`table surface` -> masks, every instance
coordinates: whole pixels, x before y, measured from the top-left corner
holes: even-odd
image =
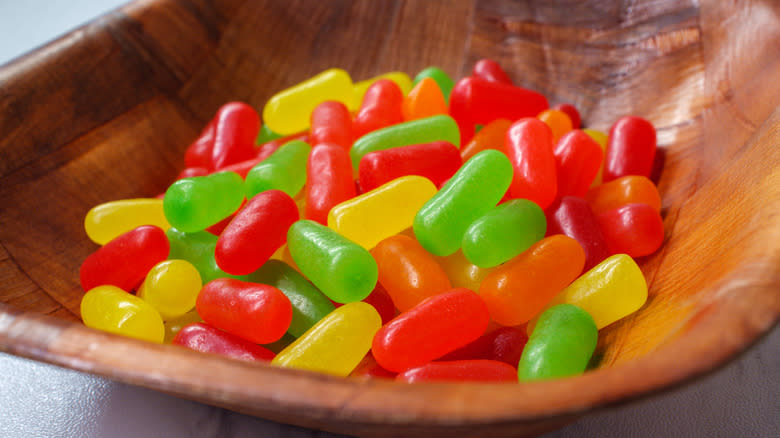
[[[44,437],[232,437],[338,437],[332,434],[276,423],[85,374],[0,353],[0,407],[0,437],[11,438]],[[623,406],[593,413],[566,427],[544,436],[550,438],[621,436],[644,437],[780,437],[780,326],[776,328],[755,346],[723,368],[688,385]],[[124,3],[119,0],[0,0],[0,65]]]

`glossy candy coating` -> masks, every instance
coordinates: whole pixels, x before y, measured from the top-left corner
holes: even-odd
[[[484,58],[477,61],[472,68],[472,76],[488,81],[512,85],[513,83],[511,79],[501,66],[496,61],[486,58]]]
[[[281,135],[289,135],[304,131],[309,127],[311,113],[320,103],[330,100],[340,101],[349,106],[353,100],[353,83],[348,73],[341,69],[334,68],[322,72],[309,79],[275,94],[267,102],[263,110],[262,118],[270,130]]]
[[[632,175],[618,178],[591,188],[586,194],[585,198],[595,215],[632,203],[641,203],[649,205],[655,210],[660,212],[661,208],[661,197],[655,184],[648,178],[641,176],[630,176]]]
[[[596,346],[598,335],[598,330],[592,317],[584,310],[576,306],[568,304],[560,304],[545,311],[539,318],[538,323],[530,337],[521,357],[518,367],[518,376],[520,381],[540,380],[565,377],[580,374],[585,370]]]
[[[617,120],[612,126],[609,133],[609,138],[605,153],[605,160],[603,174],[603,181],[607,182],[626,175],[637,175],[650,177],[653,166],[656,149],[656,132],[654,126],[643,118],[635,116],[626,116]]]
[[[534,202],[524,199],[514,199],[501,204],[488,211],[469,225],[463,237],[462,248],[463,253],[470,262],[482,268],[488,268],[500,265],[524,251],[545,236],[546,228],[546,220],[543,210]]]
[[[573,123],[567,114],[561,110],[553,109],[546,109],[537,115],[537,118],[542,121],[550,127],[552,134],[553,145],[556,145],[561,137],[573,129]]]
[[[584,199],[572,196],[565,196],[546,211],[547,221],[547,235],[563,234],[573,238],[580,244],[586,255],[584,270],[590,269],[611,255],[610,251],[597,219]]]
[[[345,303],[364,300],[376,286],[378,274],[376,262],[365,248],[341,235],[332,229],[309,220],[301,220],[292,225],[288,232],[288,248],[293,259],[302,273],[330,299],[339,303]]]
[[[196,307],[198,313],[206,323],[251,342],[258,344],[264,344],[273,342],[281,338],[289,328],[292,316],[292,307],[290,301],[279,289],[268,285],[246,282],[234,279],[216,279],[204,285],[197,298]]]
[[[249,105],[239,102],[231,102],[221,106],[217,113],[212,151],[212,162],[213,168],[219,170],[226,166],[253,158],[256,153],[254,146],[261,124],[257,112]]]
[[[248,276],[250,281],[274,286],[283,292],[291,302],[292,308],[292,319],[287,332],[297,338],[328,314],[335,308],[329,299],[297,271],[281,260],[269,260],[260,268]]]
[[[390,296],[383,286],[378,281],[377,284],[372,292],[364,299],[362,301],[371,305],[376,309],[380,316],[382,321],[382,325],[386,324],[396,316],[397,310]]]
[[[449,115],[439,115],[401,123],[374,131],[356,140],[350,151],[353,167],[356,172],[361,159],[368,153],[391,148],[432,142],[441,140],[449,142],[456,146],[460,146],[460,138],[457,125]]]
[[[399,372],[425,364],[467,344],[483,334],[489,322],[488,310],[480,297],[469,289],[454,289],[428,298],[406,312],[402,313],[380,329],[375,335],[372,345],[372,353],[380,366],[390,371]]]
[[[108,202],[101,204],[90,209],[85,218],[84,223],[85,230],[89,238],[98,245],[103,245],[116,237],[141,225],[154,225],[166,231],[170,226],[163,212],[163,203],[162,199],[144,198],[138,199],[127,199]]]
[[[392,379],[398,374],[384,369],[377,363],[370,351],[369,351],[353,370],[350,374],[349,377],[367,378],[371,379],[375,378]]]
[[[253,343],[204,323],[192,323],[182,328],[172,340],[172,344],[182,346],[200,352],[219,355],[241,360],[260,361],[266,362],[271,360],[276,354],[262,346]]]
[[[346,149],[330,143],[322,143],[315,146],[309,155],[307,163],[307,173],[308,179],[305,188],[305,218],[326,225],[328,214],[333,207],[356,196],[356,189],[353,178],[353,171],[349,155]]]
[[[524,328],[508,326],[504,326],[488,332],[470,343],[442,357],[441,360],[452,361],[457,360],[482,359],[500,361],[508,364],[516,369],[523,350],[528,340],[528,336]]]
[[[308,143],[298,140],[293,140],[283,145],[270,156],[251,169],[246,176],[246,195],[248,200],[262,191],[275,189],[283,191],[291,197],[295,197],[305,185],[307,175],[306,171],[308,158],[311,148]]]
[[[461,150],[461,155],[464,162],[471,158],[477,153],[483,150],[488,149],[504,150],[504,144],[507,131],[513,123],[506,119],[497,119],[487,124],[478,132],[472,138]]]
[[[512,167],[505,155],[496,150],[484,150],[465,163],[447,183],[420,209],[415,217],[413,227],[415,236],[425,249],[435,255],[442,256],[450,255],[460,248],[464,234],[471,223],[494,207],[504,194],[512,179]]]
[[[194,309],[186,313],[177,317],[164,321],[165,333],[164,343],[170,344],[175,336],[184,327],[191,324],[203,321]]]
[[[509,191],[510,197],[528,199],[538,204],[542,209],[546,209],[555,199],[557,192],[557,184],[556,163],[553,151],[552,132],[544,122],[534,118],[524,118],[512,124],[506,134],[505,150],[514,170],[514,174]]]
[[[417,83],[411,91],[407,94],[402,103],[402,113],[404,121],[413,120],[448,113],[448,105],[438,85],[433,78],[424,78]]]
[[[446,273],[451,282],[453,288],[465,288],[473,290],[479,290],[480,285],[485,276],[492,270],[490,269],[480,268],[469,261],[463,254],[461,249],[452,254],[444,257],[435,256],[436,260]]]
[[[350,148],[353,141],[352,126],[352,118],[347,107],[342,102],[334,101],[325,101],[315,107],[311,114],[311,126],[309,136],[309,143],[314,146],[324,143],[334,144],[339,146],[346,150]]]
[[[212,153],[214,141],[214,137],[216,126],[216,116],[208,123],[195,141],[186,149],[184,157],[186,167],[199,167],[204,168],[210,171],[214,169],[212,158]]]
[[[633,203],[600,213],[597,217],[598,222],[611,253],[615,254],[620,253],[627,254],[632,257],[640,257],[651,254],[657,250],[663,243],[664,235],[663,221],[658,211],[648,204]]]
[[[91,289],[83,296],[80,306],[81,317],[86,326],[100,330],[125,336],[157,343],[162,343],[164,338],[164,329],[163,322],[158,312],[147,302],[112,285],[102,285]]]
[[[572,130],[562,136],[556,143],[553,151],[556,163],[557,189],[557,197],[561,197],[569,195],[584,197],[602,166],[603,154],[602,149],[595,140],[581,130]]]
[[[174,259],[161,262],[154,266],[148,273],[137,294],[141,298],[153,306],[165,321],[181,316],[190,311],[195,307],[196,298],[202,286],[202,281],[199,273],[195,267],[187,261]]]
[[[395,83],[398,87],[402,95],[407,95],[413,86],[412,81],[408,74],[403,72],[388,72],[369,79],[368,79],[355,83],[353,89],[353,95],[354,99],[349,109],[354,110],[359,109],[364,100],[365,95],[370,87],[379,80],[389,80]]]
[[[409,383],[422,382],[512,382],[517,382],[517,369],[503,362],[483,359],[484,360],[465,360],[441,362],[433,362],[404,371],[396,376],[397,381]]]
[[[413,80],[413,85],[415,85],[425,78],[432,78],[440,88],[446,102],[449,101],[449,97],[452,89],[454,86],[454,81],[448,74],[439,68],[434,66],[430,66],[420,71]]]
[[[219,236],[215,250],[215,259],[218,266],[226,272],[235,275],[247,275],[259,268],[286,242],[287,232],[290,226],[299,219],[299,212],[295,201],[287,194],[279,190],[267,190],[256,195],[238,212]]]
[[[554,297],[580,275],[585,261],[585,253],[575,239],[562,235],[553,235],[540,241],[527,250],[487,275],[480,286],[479,293],[486,304],[494,321],[502,325],[513,326],[525,323],[540,312],[548,303]]]
[[[403,312],[410,309],[426,298],[450,290],[451,284],[446,274],[433,257],[414,239],[401,233],[382,240],[371,252],[377,262],[379,275],[378,280],[390,296],[396,308]]]
[[[554,109],[559,110],[565,113],[569,118],[573,129],[580,129],[582,121],[580,114],[576,107],[571,104],[567,103],[560,103],[552,107]]]
[[[84,291],[88,291],[97,286],[106,285],[113,285],[122,290],[129,292],[138,286],[151,268],[168,257],[170,250],[170,246],[164,230],[152,225],[143,225],[118,236],[91,254],[85,259],[80,268],[80,282]]]
[[[402,111],[402,107],[404,95],[396,83],[387,79],[380,79],[372,84],[366,92],[361,105],[357,113],[354,118],[352,126],[352,132],[355,139],[359,138],[370,132],[399,123],[403,120]]]
[[[272,360],[272,364],[281,366],[308,370],[341,376],[348,376],[370,349],[373,336],[381,326],[381,318],[372,305],[362,302],[352,302],[337,308],[317,323],[282,351]]]
[[[255,140],[255,144],[260,145],[278,139],[282,137],[282,135],[272,131],[266,124],[261,124],[260,130]]]
[[[369,153],[361,159],[358,172],[360,186],[365,191],[369,191],[397,178],[409,175],[419,175],[431,180],[435,186],[439,187],[455,173],[461,167],[462,161],[458,149],[450,143],[445,141],[435,141],[435,142],[416,145],[412,145],[388,149]]]
[[[198,271],[204,284],[209,282],[217,278],[229,278],[246,279],[242,276],[234,276],[227,273],[218,267],[215,258],[215,250],[218,236],[205,231],[201,231],[192,233],[186,233],[171,227],[166,233],[167,238],[170,244],[170,253],[169,258],[186,260],[192,264]]]
[[[328,226],[340,234],[367,249],[373,248],[379,241],[396,234],[411,226],[419,209],[437,193],[437,189],[429,179],[420,176],[410,175],[398,178],[370,191],[342,203],[332,208],[328,215]]]
[[[167,189],[163,202],[163,208],[166,218],[171,225],[181,231],[188,232],[201,231],[227,217],[238,210],[244,199],[244,182],[240,175],[233,172],[218,172],[206,176],[187,178],[176,181]]]
[[[586,128],[581,130],[589,135],[593,140],[595,140],[605,154],[608,139],[608,135],[605,133],[597,130],[591,129]],[[591,187],[597,186],[602,183],[603,175],[604,161],[602,158],[602,164],[599,169],[596,176],[593,181]]]

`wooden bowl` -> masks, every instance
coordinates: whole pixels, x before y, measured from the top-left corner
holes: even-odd
[[[780,317],[780,54],[780,3],[770,0],[735,2],[666,0],[609,2],[527,1],[332,1],[149,0],[132,3],[0,69],[0,350],[282,422],[343,433],[379,436],[520,436],[548,430],[596,408],[612,406],[685,383],[727,363],[773,327]],[[272,94],[332,66],[344,68],[357,80],[396,70],[414,73],[433,64],[460,78],[481,57],[492,57],[505,67],[518,84],[544,92],[552,102],[572,101],[581,111],[586,125],[605,131],[617,117],[630,113],[643,116],[655,123],[667,162],[660,181],[666,237],[664,248],[640,262],[650,285],[650,298],[640,312],[601,331],[600,367],[579,377],[519,385],[461,384],[410,385],[333,377],[213,357],[170,346],[149,344],[90,330],[79,324],[79,265],[96,248],[81,228],[87,209],[104,201],[160,194],[183,166],[183,151],[222,103],[242,99],[260,109]]]

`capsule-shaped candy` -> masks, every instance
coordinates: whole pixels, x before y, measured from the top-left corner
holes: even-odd
[[[370,191],[342,203],[331,209],[328,215],[328,226],[347,238],[367,249],[373,248],[379,241],[396,234],[411,226],[419,209],[438,191],[430,180],[420,176],[410,175],[398,178]]]
[[[282,135],[272,131],[266,124],[261,124],[260,130],[255,140],[256,145],[261,145],[268,142],[281,138],[282,138]]]
[[[450,94],[454,85],[454,81],[448,74],[438,67],[432,66],[420,71],[415,77],[412,84],[415,85],[425,78],[432,78],[440,88],[445,99],[448,103]]]
[[[472,68],[472,76],[488,81],[512,85],[513,83],[511,79],[501,66],[495,60],[484,58],[477,61]]]
[[[364,299],[362,301],[372,305],[380,315],[383,325],[390,321],[396,316],[397,312],[396,308],[390,296],[383,286],[378,282],[373,291]]]
[[[245,103],[237,102],[231,102],[221,106],[217,113],[212,152],[212,161],[214,169],[220,170],[226,166],[253,158],[256,153],[254,147],[256,138],[260,129],[260,119],[255,109]]]
[[[448,256],[441,257],[435,256],[436,260],[446,273],[451,282],[453,288],[465,288],[477,291],[484,278],[492,269],[481,268],[470,262],[463,254],[462,250],[459,250]]]
[[[137,295],[156,309],[165,321],[183,315],[194,308],[197,296],[202,286],[200,274],[192,264],[184,260],[167,260],[157,264],[150,270],[138,291]]]
[[[312,148],[307,164],[307,172],[308,180],[305,186],[305,218],[326,225],[328,214],[333,207],[355,197],[356,191],[351,163],[347,150],[339,146],[328,143],[321,143]]]
[[[474,136],[461,150],[461,156],[464,162],[471,158],[477,153],[486,149],[494,149],[503,151],[506,134],[509,128],[513,123],[506,119],[496,119],[486,125],[478,132]]]
[[[608,140],[608,136],[604,132],[593,129],[585,129],[581,130],[590,136],[599,146],[603,150],[601,151],[605,153]],[[592,182],[591,187],[594,187],[602,183],[603,177],[604,159],[602,159],[602,164],[599,169],[596,176]]]
[[[439,187],[457,171],[462,164],[461,156],[457,148],[449,142],[443,141],[438,141],[430,143],[393,148],[369,153],[361,159],[358,170],[360,187],[365,191],[369,191],[397,178],[408,175],[419,175],[431,180],[435,186]]]
[[[663,243],[664,235],[663,221],[659,213],[652,206],[645,204],[638,203],[634,204],[628,204],[618,208],[601,213],[597,217],[601,229],[611,253],[623,253],[633,257],[639,257],[651,254],[657,250]]]
[[[569,103],[559,103],[552,108],[564,112],[568,116],[572,126],[572,129],[580,129],[581,125],[581,117],[577,108],[573,105]]]
[[[372,84],[366,92],[361,105],[354,119],[352,129],[354,138],[359,138],[370,132],[399,123],[403,120],[402,113],[402,107],[404,95],[396,83],[387,79],[380,79]]]
[[[486,268],[494,267],[506,262],[527,249],[545,236],[546,228],[546,219],[543,211],[538,205],[531,201],[523,199],[514,199],[498,205],[474,221],[467,229],[463,237],[462,250],[468,260],[479,267]]]
[[[291,197],[295,197],[305,185],[307,175],[306,171],[308,158],[311,148],[307,143],[299,140],[293,140],[283,145],[269,157],[258,164],[249,171],[246,177],[246,195],[248,200],[262,191],[275,189],[283,191]]]
[[[341,147],[345,150],[349,150],[353,142],[352,125],[352,119],[348,109],[342,102],[334,101],[327,101],[318,105],[313,111],[311,115],[311,127],[309,137],[311,145],[316,146],[323,143],[327,143],[337,145]]]
[[[527,322],[536,315],[562,290],[581,274],[585,259],[585,253],[575,239],[562,235],[554,235],[540,241],[527,250],[505,264],[497,268],[487,275],[480,286],[479,293],[486,304],[494,321],[505,326],[516,326]]]
[[[565,196],[546,211],[547,221],[547,235],[564,234],[576,240],[585,252],[586,259],[583,270],[590,269],[605,259],[611,254],[597,219],[584,199],[573,196]]]
[[[355,110],[359,108],[364,101],[365,95],[372,85],[381,80],[389,80],[396,84],[403,96],[409,93],[413,86],[412,81],[408,74],[403,72],[388,72],[369,79],[363,80],[354,84],[353,91],[354,100],[350,109]]]
[[[306,130],[309,126],[311,113],[317,105],[325,101],[334,100],[350,105],[353,100],[353,82],[346,71],[334,68],[325,71],[307,80],[280,92],[270,98],[263,109],[262,119],[272,131],[282,135],[290,135]]]
[[[158,312],[147,302],[112,285],[102,285],[91,289],[83,296],[80,306],[81,317],[85,325],[99,330],[157,343],[162,343],[164,338],[164,329],[163,322]]]
[[[542,121],[550,127],[552,133],[553,145],[556,145],[561,137],[573,129],[572,121],[566,113],[560,110],[554,109],[546,109],[537,115],[537,118]]]
[[[438,256],[448,256],[460,248],[465,233],[470,224],[495,206],[504,194],[512,179],[512,166],[505,155],[495,150],[485,150],[476,155],[462,166],[460,170],[420,209],[415,218],[413,227],[415,236],[425,249]]]
[[[481,360],[465,360],[432,362],[405,371],[395,376],[397,381],[408,383],[425,382],[517,382],[517,369],[503,362],[483,359]]]
[[[448,107],[445,98],[435,80],[431,78],[425,78],[418,82],[414,87],[405,97],[402,104],[402,108],[403,120],[407,121],[412,120],[429,117],[440,114],[448,114]]]
[[[535,328],[529,339],[518,366],[518,377],[520,381],[542,380],[577,375],[584,371],[596,347],[598,331],[592,317],[584,310],[574,305],[566,304],[561,304],[550,308],[541,315]]]
[[[215,250],[218,236],[205,231],[201,231],[192,233],[186,233],[171,227],[166,233],[170,246],[170,253],[169,258],[174,259],[181,259],[190,262],[198,271],[204,284],[209,282],[217,278],[226,278],[230,277],[245,280],[245,277],[228,274],[218,267],[215,258]]]
[[[584,197],[602,165],[603,151],[596,141],[581,130],[574,130],[564,134],[554,147],[554,155],[556,163],[557,189],[558,198],[569,195]]]
[[[607,182],[626,175],[637,175],[650,177],[653,166],[656,149],[656,132],[654,126],[648,121],[638,116],[625,116],[616,121],[610,129],[608,144],[606,148],[603,175],[603,181]]]
[[[370,349],[373,337],[381,325],[381,318],[373,306],[363,302],[352,302],[339,307],[317,323],[281,352],[272,360],[272,364],[281,366],[308,370],[341,376],[348,376]]]
[[[509,191],[510,197],[528,199],[538,204],[542,209],[546,209],[555,199],[557,192],[557,185],[556,164],[553,151],[552,132],[544,122],[534,118],[524,118],[514,123],[507,131],[505,145],[505,150],[514,170],[514,175]]]
[[[379,281],[391,297],[396,308],[403,312],[413,307],[426,298],[450,290],[451,284],[446,274],[431,255],[414,239],[406,235],[398,234],[382,240],[371,252],[377,262],[379,270]]]
[[[519,327],[505,326],[491,331],[481,336],[477,339],[466,345],[442,357],[441,360],[449,361],[482,359],[500,361],[510,365],[516,369],[523,350],[528,340],[528,336],[525,330]]]
[[[427,363],[461,347],[476,339],[484,333],[489,321],[489,313],[482,299],[473,291],[466,289],[455,289],[430,297],[409,310],[401,314],[384,326],[376,333],[372,345],[372,352],[379,365],[390,371],[399,372]]]
[[[116,237],[141,225],[154,225],[164,230],[169,229],[170,225],[166,219],[163,210],[163,201],[159,199],[141,199],[129,199],[106,202],[90,209],[85,218],[84,224],[86,233],[91,240],[99,245],[103,245]]]
[[[650,179],[642,176],[625,176],[603,184],[593,187],[587,192],[585,198],[596,216],[601,213],[633,203],[640,203],[649,205],[655,210],[660,212],[661,208],[661,200],[660,195],[656,186]]]
[[[290,226],[299,219],[299,212],[295,201],[287,194],[279,190],[267,190],[256,195],[240,210],[219,236],[215,250],[215,259],[219,267],[226,272],[236,275],[247,275],[259,268],[286,242],[287,232]]]
[[[350,377],[368,378],[370,379],[377,378],[392,379],[398,374],[384,369],[377,363],[370,351],[369,351],[353,370],[350,374]]]
[[[356,140],[349,153],[352,159],[353,169],[357,171],[361,159],[368,153],[391,148],[431,142],[442,140],[449,142],[456,146],[460,146],[460,138],[457,125],[449,115],[439,115],[401,123],[374,131]]]
[[[94,252],[85,259],[80,268],[80,280],[83,290],[87,291],[97,286],[104,285],[113,285],[125,291],[129,292],[138,286],[151,268],[168,257],[170,250],[170,246],[164,230],[152,225],[143,225],[118,236]]]
[[[192,323],[182,328],[172,340],[172,344],[181,346],[200,352],[219,355],[241,360],[269,362],[276,354],[262,346],[256,344],[204,323]]]
[[[366,249],[329,228],[308,220],[302,220],[293,224],[288,231],[288,247],[293,259],[303,274],[326,295],[332,300],[339,303],[345,303],[362,300],[368,296],[376,285],[378,274],[376,262]]]
[[[165,333],[164,343],[170,344],[181,329],[188,325],[199,322],[203,322],[202,318],[198,315],[196,310],[194,309],[186,313],[177,317],[164,321]]]
[[[196,307],[198,313],[206,323],[257,344],[266,344],[276,341],[281,338],[288,329],[292,318],[292,307],[289,299],[278,289],[272,286],[231,279],[216,279],[204,285],[197,298]]]
[[[240,175],[233,172],[219,172],[205,176],[180,179],[172,184],[166,192],[163,202],[163,208],[166,218],[171,225],[181,231],[188,232],[201,231],[227,217],[238,210],[244,199],[244,182]]]
[[[283,292],[291,302],[292,308],[292,319],[288,331],[293,336],[297,338],[328,314],[335,308],[332,302],[298,272],[283,261],[271,259],[249,276],[249,281],[274,286]]]
[[[199,136],[185,151],[185,166],[189,168],[194,167],[206,168],[209,172],[214,169],[212,158],[212,153],[214,141],[214,137],[216,126],[216,116],[208,123]]]

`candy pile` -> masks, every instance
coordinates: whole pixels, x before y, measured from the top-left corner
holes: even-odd
[[[455,83],[441,70],[431,66],[412,80],[404,73],[392,73],[354,84],[344,70],[330,69],[269,99],[261,117],[251,106],[237,102],[225,104],[185,153],[186,168],[161,198],[113,201],[93,208],[84,220],[88,237],[101,246],[83,262],[80,273],[84,296],[80,310],[86,326],[154,342],[169,342],[204,352],[339,375],[386,377],[408,382],[439,380],[523,381],[575,375],[585,370],[596,346],[598,330],[641,308],[647,297],[646,282],[634,259],[657,251],[664,239],[660,195],[650,178],[656,153],[655,127],[642,118],[630,116],[617,120],[608,134],[583,128],[576,108],[566,103],[551,109],[545,96],[515,85],[495,61],[480,60],[471,75]]]

